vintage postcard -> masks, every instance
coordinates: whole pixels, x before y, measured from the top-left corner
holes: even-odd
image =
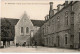
[[[0,23],[0,52],[3,53],[64,53],[69,52],[76,53],[80,52],[80,1],[64,0],[1,0],[0,4],[1,8]]]

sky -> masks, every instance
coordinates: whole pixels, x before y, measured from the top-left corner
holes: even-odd
[[[8,0],[2,0],[1,3],[1,16],[0,17],[7,18],[15,18],[20,19],[24,13],[25,11],[26,13],[30,19],[40,20],[44,20],[46,18],[44,18],[48,13],[49,15],[49,8],[50,10],[49,6],[50,8],[49,2],[53,2],[53,9],[56,9],[58,4],[62,4],[65,2],[63,0],[59,1],[61,0],[57,1],[53,0],[55,1],[51,0],[52,1],[46,0],[48,1],[44,0],[45,1],[39,0],[34,1],[30,0],[31,1],[28,0],[24,1],[26,0],[22,1],[18,0],[17,1],[13,0],[12,1]]]

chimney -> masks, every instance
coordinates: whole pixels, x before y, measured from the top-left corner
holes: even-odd
[[[48,3],[50,4],[49,16],[49,18],[51,18],[53,10],[53,2]]]
[[[57,10],[59,11],[65,6],[60,4],[57,6]]]
[[[68,4],[68,1],[65,1],[65,6],[69,5]]]
[[[50,2],[50,12],[53,8],[53,2]]]

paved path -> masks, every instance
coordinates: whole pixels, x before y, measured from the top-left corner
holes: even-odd
[[[19,53],[27,53],[25,52],[30,53],[31,52],[32,53],[36,53],[34,52],[38,53],[42,53],[40,52],[45,53],[46,51],[46,53],[48,52],[51,53],[49,52],[53,53],[51,52],[57,53],[55,52],[59,53],[60,51],[60,53],[65,52],[73,53],[76,52],[74,53],[80,52],[79,50],[66,49],[56,48],[44,47],[39,46],[36,48],[34,47],[33,49],[30,45],[29,49],[28,47],[19,47],[11,46],[11,47],[0,49],[0,52],[6,52],[10,53],[8,52],[12,53],[10,52]]]

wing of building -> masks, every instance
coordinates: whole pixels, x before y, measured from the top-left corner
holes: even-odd
[[[9,45],[10,44],[10,45],[14,45],[14,44],[18,43],[22,45],[24,42],[26,42],[26,44],[30,41],[30,37],[33,37],[34,34],[39,30],[39,29],[43,24],[44,23],[44,20],[31,20],[28,18],[26,13],[23,14],[23,16],[20,19],[13,19],[13,18],[1,18],[1,29],[3,29],[3,30],[1,30],[1,40],[4,43],[3,45]],[[9,28],[10,31],[11,32],[11,36],[10,33],[8,33],[9,35],[6,36],[6,35],[3,34],[6,34],[3,32],[4,31],[4,29],[6,30],[6,33],[8,29],[6,29],[7,27],[11,27],[11,28]],[[6,27],[6,28],[3,28],[3,27]],[[7,44],[6,44],[7,41]],[[4,35],[4,36],[3,35]]]
[[[48,46],[58,47],[71,48],[80,48],[80,1],[65,1],[65,3],[63,4],[59,4],[57,7],[57,9],[52,9],[53,5],[53,4],[51,1],[50,3],[49,17],[47,17],[49,16],[45,17],[45,22],[43,26],[41,26],[41,33],[42,31],[41,35],[44,41],[43,40],[43,45]]]

